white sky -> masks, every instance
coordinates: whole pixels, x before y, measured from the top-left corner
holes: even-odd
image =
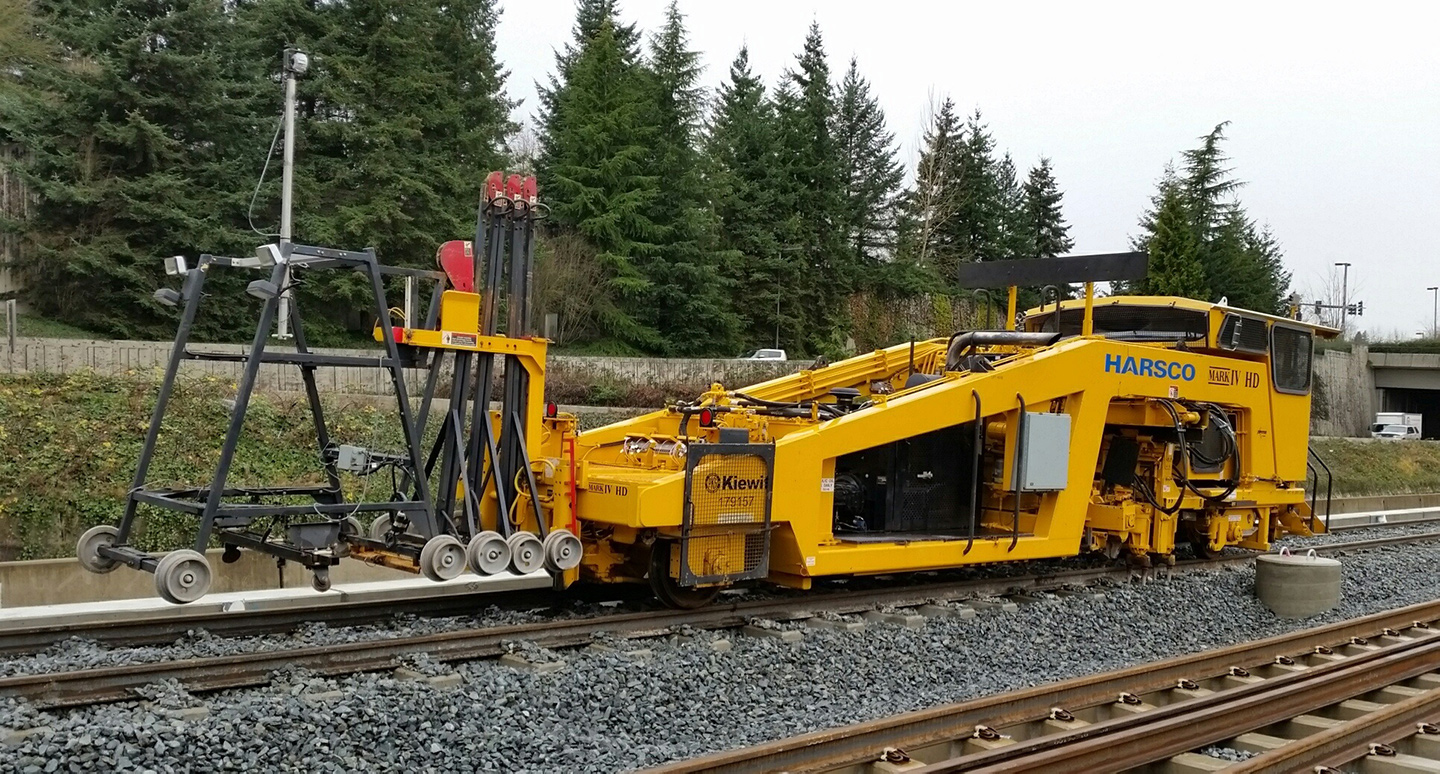
[[[1011,150],[1022,172],[1042,154],[1053,158],[1077,253],[1124,250],[1165,163],[1222,120],[1230,120],[1228,150],[1238,177],[1247,182],[1240,195],[1251,216],[1270,225],[1284,247],[1295,286],[1307,300],[1321,295],[1333,262],[1350,261],[1351,300],[1366,302],[1360,326],[1379,337],[1409,336],[1431,325],[1433,295],[1424,288],[1440,284],[1440,246],[1434,238],[1440,195],[1440,3],[1283,3],[867,2],[804,0],[680,0],[694,48],[704,53],[706,85],[718,86],[742,43],[750,44],[752,65],[770,87],[798,53],[810,21],[818,19],[836,78],[854,54],[885,110],[907,166],[912,168],[929,94],[951,95],[963,113],[980,107],[1002,150]],[[508,93],[524,100],[515,117],[524,120],[535,110],[535,84],[553,68],[552,51],[569,39],[573,16],[572,0],[504,2],[497,40],[500,58],[511,71]],[[649,31],[659,27],[667,0],[622,0],[622,16]]]

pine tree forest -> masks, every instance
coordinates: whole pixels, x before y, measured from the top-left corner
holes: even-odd
[[[151,295],[164,281],[162,258],[174,255],[245,255],[273,237],[278,223],[281,50],[294,45],[312,54],[312,70],[298,83],[295,237],[300,242],[376,251],[387,264],[431,267],[438,243],[472,234],[481,181],[491,168],[534,172],[550,211],[537,252],[538,306],[557,320],[554,336],[568,352],[724,357],[776,345],[794,357],[837,356],[978,324],[973,298],[953,280],[961,262],[1053,257],[1071,251],[1059,160],[1012,158],[979,110],[936,98],[912,158],[907,158],[859,58],[831,53],[817,23],[796,43],[789,66],[769,79],[756,71],[746,48],[708,62],[692,43],[685,15],[674,2],[655,30],[626,23],[617,0],[578,0],[570,39],[560,44],[536,105],[520,106],[507,93],[508,70],[495,51],[501,0],[0,0],[0,148],[35,202],[24,219],[0,213],[0,228],[21,243],[12,270],[23,276],[27,307],[111,337],[168,339],[175,317]],[[1185,295],[1279,313],[1289,289],[1278,239],[1244,212],[1223,148],[1223,123],[1165,170],[1133,242],[1153,256],[1150,279],[1128,290]],[[301,303],[325,313],[306,320],[314,344],[362,341],[374,320],[364,285],[342,276],[300,285]],[[246,337],[254,304],[206,304],[195,335],[215,341]],[[242,293],[237,284],[216,286],[216,293]]]

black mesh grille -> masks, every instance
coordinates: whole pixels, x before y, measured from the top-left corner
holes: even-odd
[[[1310,390],[1313,344],[1312,334],[1308,331],[1277,325],[1272,327],[1272,344],[1271,351],[1272,377],[1276,389],[1282,392],[1302,394]]]
[[[1172,333],[1182,334],[1188,337],[1205,337],[1208,333],[1208,322],[1206,313],[1202,311],[1160,306],[1120,305],[1109,305],[1094,307],[1094,331],[1098,334],[1131,332]],[[1055,332],[1058,319],[1059,332],[1065,336],[1080,335],[1083,323],[1083,309],[1064,309],[1053,315],[1042,324],[1042,330]]]
[[[1264,320],[1243,317],[1231,314],[1226,316],[1220,331],[1218,345],[1222,348],[1259,354],[1263,354],[1267,348],[1267,325]]]
[[[773,459],[773,446],[757,444],[694,444],[688,448],[684,515],[681,528],[679,580],[682,586],[719,583],[766,577],[768,573],[768,555]]]

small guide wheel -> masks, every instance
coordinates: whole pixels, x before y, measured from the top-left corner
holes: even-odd
[[[471,539],[467,551],[467,556],[470,568],[478,575],[491,575],[505,571],[511,564],[511,550],[509,545],[499,533],[492,531],[482,531]]]
[[[166,554],[160,559],[155,571],[155,580],[158,594],[165,600],[175,604],[185,604],[198,600],[208,592],[212,577],[211,570],[204,555],[189,549],[181,549]]]
[[[318,592],[324,593],[331,589],[331,580],[328,568],[317,568],[314,572],[312,579],[312,587]]]
[[[340,528],[340,536],[336,548],[337,553],[341,556],[349,556],[349,544],[347,537],[359,537],[363,532],[361,524],[358,519],[353,516],[347,516],[341,521]]]
[[[118,540],[118,529],[109,525],[100,525],[91,528],[82,534],[77,544],[77,556],[82,568],[92,573],[101,574],[111,572],[120,565],[116,560],[102,556],[97,552],[101,546],[113,546]]]
[[[580,540],[567,529],[555,529],[545,538],[543,545],[545,552],[545,566],[552,571],[565,571],[573,568],[578,565],[581,560],[583,548]]]
[[[372,522],[369,532],[369,536],[372,540],[383,541],[390,530],[392,522],[392,517],[388,514],[382,514]]]
[[[518,574],[525,575],[541,570],[545,563],[545,548],[539,538],[530,532],[518,532],[511,535],[507,542],[511,550],[511,561],[512,571]]]
[[[423,575],[433,581],[441,581],[453,579],[464,571],[466,564],[466,551],[464,545],[452,535],[437,535],[425,543],[420,555],[420,568]]]
[[[238,562],[241,558],[241,551],[239,547],[232,544],[226,544],[221,557],[222,563],[231,564]]]

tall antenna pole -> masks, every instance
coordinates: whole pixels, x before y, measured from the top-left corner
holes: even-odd
[[[283,154],[281,220],[279,240],[282,246],[292,242],[292,218],[295,134],[296,80],[308,70],[308,55],[297,49],[287,48],[284,53],[284,147]],[[290,269],[287,264],[283,275],[282,292],[279,302],[276,338],[290,339],[290,310],[292,299],[290,284]]]

